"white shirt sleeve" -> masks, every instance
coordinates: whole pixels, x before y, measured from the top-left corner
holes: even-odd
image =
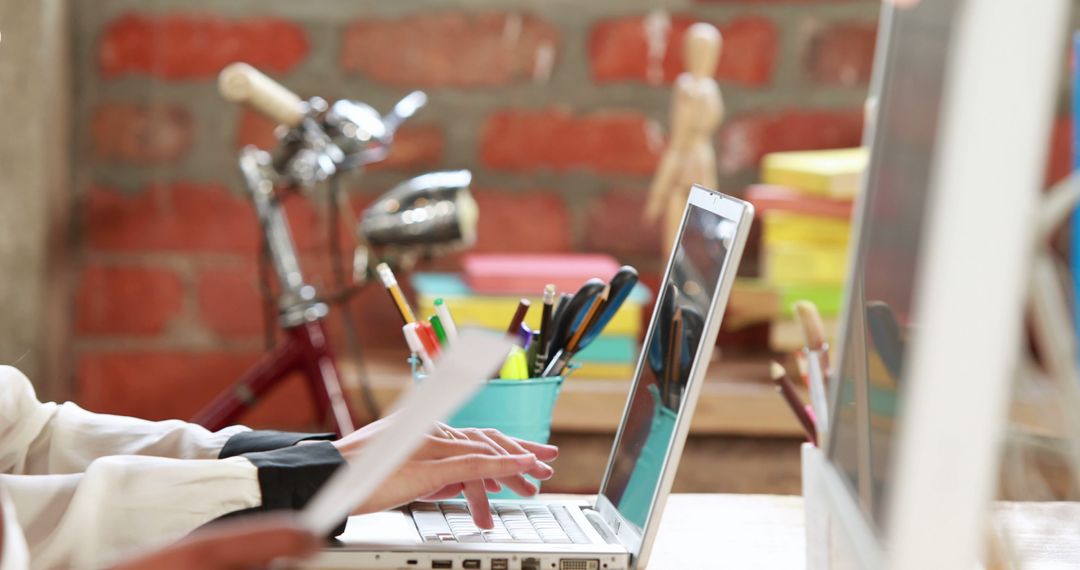
[[[248,429],[241,426],[233,426],[213,433],[198,425],[176,420],[153,422],[130,417],[90,413],[71,403],[60,404],[39,402],[29,380],[15,368],[0,365],[0,472],[20,474],[50,474],[83,472],[96,458],[115,455],[141,455],[187,459],[215,459],[228,438]]]
[[[6,488],[29,547],[33,568],[98,568],[134,549],[176,540],[201,525],[230,512],[261,505],[257,468],[246,458],[215,459],[227,439],[246,428],[231,428],[213,433],[195,425],[179,421],[151,422],[132,418],[89,413],[73,404],[39,403],[28,379],[13,367],[0,367],[0,474],[0,485]]]

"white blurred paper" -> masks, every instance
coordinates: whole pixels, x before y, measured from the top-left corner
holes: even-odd
[[[464,404],[500,366],[512,346],[512,340],[499,333],[470,329],[461,332],[459,339],[442,354],[433,373],[398,400],[388,426],[331,477],[300,514],[301,523],[318,536],[324,536],[374,493],[379,485],[413,455],[435,423],[446,419]]]

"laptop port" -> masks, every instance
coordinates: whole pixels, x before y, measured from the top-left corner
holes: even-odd
[[[561,559],[559,566],[559,570],[599,570],[599,559]]]
[[[406,563],[408,564],[406,565],[414,566],[418,564],[418,560],[416,559],[408,559]]]
[[[481,568],[481,561],[477,559],[465,559],[462,564],[462,568],[467,569],[477,569]]]
[[[523,558],[521,565],[521,570],[540,570],[540,559],[536,558]]]
[[[453,560],[432,560],[432,569],[448,569],[453,568]]]
[[[504,558],[495,558],[491,560],[491,570],[509,570],[509,564],[508,559]]]

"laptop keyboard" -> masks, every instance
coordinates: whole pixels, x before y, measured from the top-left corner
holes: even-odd
[[[492,517],[495,528],[481,531],[474,523],[467,504],[462,502],[444,502],[440,503],[415,503],[409,506],[418,530],[425,542],[434,543],[446,542],[477,543],[481,542],[506,543],[590,544],[588,538],[573,519],[566,507],[558,505],[507,503],[492,502]]]

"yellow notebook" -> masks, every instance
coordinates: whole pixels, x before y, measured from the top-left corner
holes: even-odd
[[[857,194],[861,176],[867,167],[869,156],[868,149],[858,148],[770,153],[763,158],[761,168],[761,178],[764,183],[788,186],[807,193],[837,198],[852,198]]]
[[[808,215],[770,209],[763,214],[763,241],[766,247],[776,244],[793,243],[824,245],[846,248],[850,237],[851,225],[849,220]]]
[[[636,362],[622,363],[581,362],[579,368],[573,371],[570,377],[571,381],[575,378],[586,379],[609,380],[631,380],[635,370]]]
[[[818,247],[796,244],[766,246],[764,253],[764,274],[767,281],[776,285],[792,284],[843,285],[846,278],[847,248],[843,247]]]

